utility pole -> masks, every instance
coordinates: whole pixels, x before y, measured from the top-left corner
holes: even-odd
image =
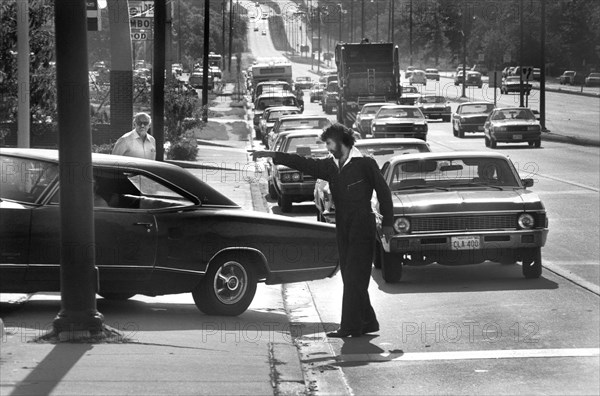
[[[154,29],[153,52],[154,54],[152,72],[152,133],[156,141],[156,160],[160,161],[164,161],[164,98],[166,47],[166,0],[154,0]]]
[[[222,40],[221,55],[224,56],[225,54],[225,47],[226,27],[226,1],[228,0],[222,0]]]
[[[204,19],[203,62],[203,75],[202,98],[202,120],[207,123],[208,119],[208,84],[209,62],[208,58],[209,52],[209,36],[210,28],[209,30],[210,0],[204,0]],[[229,60],[229,71],[231,64],[231,46],[230,44]],[[231,10],[230,12],[230,24],[231,22]],[[231,34],[230,36],[230,42],[231,44]],[[230,1],[230,7],[231,5],[231,0]],[[231,25],[230,30],[231,32]]]
[[[376,42],[380,41],[379,40],[379,0],[375,0],[376,4]]]
[[[545,47],[546,31],[545,27],[546,21],[546,11],[545,6],[546,0],[541,0],[541,11],[540,42],[540,110],[540,123],[543,132],[547,131],[546,127],[545,118],[546,109],[545,90],[545,78],[546,80],[545,71],[546,67],[545,56]]]
[[[363,37],[364,38],[365,38],[364,29],[365,18],[364,11],[364,0],[361,0],[361,41]]]
[[[233,5],[233,0],[230,0],[229,5],[230,8],[229,13],[229,41],[228,64],[228,72],[231,72],[232,44],[233,36],[233,18],[234,14]],[[208,39],[209,31],[205,29],[205,44],[208,48]],[[206,21],[208,21],[209,15],[205,11]],[[206,7],[208,7],[209,0],[206,0]],[[205,53],[208,54],[207,50],[205,50]]]
[[[467,30],[467,11],[466,6],[463,5],[462,20],[462,25],[463,47],[463,66],[462,70],[463,72],[462,77],[463,75],[462,88],[462,93],[461,97],[466,98],[466,60],[466,52]]]
[[[30,148],[30,80],[30,56],[29,33],[29,0],[17,0],[17,57],[18,95],[18,107],[17,124],[18,128],[17,135],[17,146],[20,148]]]
[[[338,3],[339,11],[339,30],[338,37],[339,35],[338,41],[341,42],[342,42],[342,4],[340,3]]]
[[[57,103],[59,139],[60,201],[60,273],[61,309],[53,321],[53,333],[61,340],[69,340],[84,339],[92,335],[102,334],[104,317],[98,312],[95,297],[98,290],[98,273],[95,263],[95,240],[92,184],[93,180],[92,168],[89,87],[88,77],[87,22],[86,2],[82,0],[61,0],[54,3],[55,23]]]
[[[414,1],[410,0],[409,5],[409,48],[410,62],[409,60],[410,65],[413,65],[413,6],[413,2]]]
[[[523,27],[524,23],[523,18],[523,0],[520,0],[519,18],[520,22],[520,49],[519,60],[520,64],[519,68],[520,84],[519,97],[520,95],[520,107],[524,107],[524,101],[523,78],[523,67],[524,63],[523,54]]]
[[[394,18],[395,8],[395,1],[393,0],[391,0],[391,8],[390,17],[391,25],[390,29],[391,39],[392,44],[394,41],[394,36],[395,22]]]
[[[349,0],[351,1],[350,18],[350,42],[354,42],[354,0]]]
[[[317,68],[317,72],[320,72],[321,54],[321,18],[320,11],[321,13],[320,4],[319,6],[317,2],[317,16],[318,22],[317,20],[318,26],[318,49]]]

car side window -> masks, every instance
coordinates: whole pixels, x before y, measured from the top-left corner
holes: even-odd
[[[51,185],[58,176],[58,165],[53,163],[31,159],[8,156],[0,156],[0,198],[28,203],[36,203],[51,186]]]

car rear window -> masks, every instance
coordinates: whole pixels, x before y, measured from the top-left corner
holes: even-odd
[[[0,198],[27,203],[36,203],[53,182],[58,176],[58,165],[54,163],[31,159],[8,156],[0,156]]]

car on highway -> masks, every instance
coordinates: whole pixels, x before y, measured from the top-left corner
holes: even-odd
[[[274,147],[274,141],[281,132],[299,130],[318,129],[322,130],[332,124],[331,120],[326,116],[318,115],[300,114],[302,115],[286,115],[279,118],[275,123],[268,136],[268,147]]]
[[[401,88],[401,95],[399,99],[399,104],[406,105],[414,105],[417,100],[421,95],[417,87],[409,85],[402,85]]]
[[[92,157],[92,172],[97,198],[93,210],[95,238],[94,251],[99,283],[98,294],[108,300],[126,300],[137,294],[152,296],[190,292],[198,309],[209,315],[241,315],[252,302],[258,282],[273,284],[304,281],[334,276],[337,266],[337,247],[334,227],[266,213],[244,210],[234,202],[185,169],[165,162],[95,153]],[[61,216],[58,150],[1,148],[0,156],[0,293],[60,292],[61,284]],[[288,255],[289,248],[301,255],[302,261]]]
[[[313,82],[310,76],[297,76],[295,80],[295,86],[296,88],[305,89],[309,89],[313,86]]]
[[[253,105],[253,122],[257,138],[262,140],[262,136],[260,136],[260,129],[259,124],[263,113],[268,107],[283,106],[292,106],[301,109],[300,104],[295,96],[292,92],[284,91],[277,92],[273,92],[263,93],[262,95],[258,96]]]
[[[452,123],[453,135],[460,138],[464,138],[466,132],[472,133],[484,131],[484,125],[489,115],[495,107],[493,103],[485,102],[467,102],[463,103],[460,103],[455,111],[452,115]]]
[[[427,80],[426,76],[425,71],[421,70],[415,70],[405,72],[405,77],[410,85],[417,84],[427,85]]]
[[[322,110],[327,114],[331,114],[333,112],[333,108],[337,110],[337,105],[339,97],[339,88],[337,80],[334,80],[329,82],[323,92],[321,103]]]
[[[367,103],[362,106],[361,110],[357,113],[355,121],[353,124],[353,129],[359,133],[363,139],[371,134],[371,123],[377,112],[382,106],[390,104],[389,102],[376,102],[372,103]]]
[[[515,93],[520,93],[521,87],[521,76],[510,76],[503,79],[500,90],[502,94]],[[523,90],[524,94],[529,95],[531,91],[532,87],[531,83],[523,79]]]
[[[600,73],[590,73],[585,79],[585,85],[588,86],[600,86]]]
[[[265,93],[280,92],[286,91],[291,93],[292,89],[291,85],[285,81],[264,81],[258,83],[254,88],[252,94],[252,100],[254,101],[258,97]]]
[[[394,207],[394,235],[388,239],[383,238],[381,224],[378,224],[377,244],[374,262],[379,269],[385,282],[397,282],[401,279],[404,266],[420,266],[435,263],[452,266],[482,263],[487,260],[507,264],[521,263],[523,277],[528,278],[540,278],[542,271],[541,249],[545,244],[548,232],[548,222],[545,208],[538,195],[526,188],[533,186],[533,179],[521,179],[514,165],[508,157],[500,153],[470,151],[466,152],[420,153],[396,156],[383,166],[382,173],[392,192]]]
[[[559,84],[564,85],[572,85],[576,84],[577,72],[572,70],[567,70],[562,73],[559,77]]]
[[[273,198],[277,198],[277,203],[282,212],[286,213],[291,211],[294,202],[313,201],[316,178],[284,165],[271,165],[271,173],[268,182],[269,195]],[[320,129],[309,129],[304,130],[284,132],[273,145],[273,150],[288,153],[294,153],[308,157],[315,158],[322,158],[328,155],[325,144],[320,138],[323,131]]]
[[[309,93],[310,102],[312,103],[318,101],[320,101],[322,97],[325,85],[324,83],[316,83],[311,86]]]
[[[485,76],[488,75],[488,67],[482,64],[475,64],[471,69],[472,71],[476,71],[480,73]]]
[[[439,70],[435,68],[429,68],[425,69],[425,74],[427,79],[430,79],[438,81],[440,80],[440,77]]]
[[[203,73],[198,71],[193,71],[195,72],[192,72],[188,80],[188,84],[194,88],[200,89],[203,88]],[[212,90],[214,87],[214,77],[210,74],[209,73],[208,80],[207,90]]]
[[[506,107],[504,108],[498,108],[493,110],[488,117],[484,125],[485,141],[486,147],[496,148],[498,142],[509,143],[527,142],[531,147],[539,148],[541,145],[541,126],[534,113],[528,107]]]
[[[449,101],[443,96],[432,94],[426,94],[420,96],[416,101],[415,105],[420,108],[422,113],[429,119],[441,119],[445,122],[450,122],[452,113]]]
[[[263,143],[267,149],[269,148],[268,143],[268,136],[270,132],[275,124],[277,120],[283,116],[299,114],[302,113],[298,107],[290,106],[277,106],[268,108],[264,111],[259,123],[260,134],[262,139]]]
[[[428,143],[420,139],[404,138],[384,138],[378,139],[371,139],[357,140],[354,146],[360,151],[363,156],[370,156],[375,160],[380,168],[393,157],[399,155],[404,154],[424,152],[431,152],[430,147]],[[318,178],[315,184],[314,199],[317,210],[317,220],[322,222],[335,223],[335,208],[328,182]]]
[[[427,120],[419,108],[415,106],[399,105],[385,105],[379,109],[371,123],[372,135],[375,138],[418,138],[426,141],[428,129]]]
[[[466,75],[467,75],[466,82],[465,86],[476,86],[481,89],[482,85],[482,77],[480,72],[467,70]],[[457,86],[460,84],[463,84],[464,78],[462,69],[455,74],[454,81],[454,85]]]

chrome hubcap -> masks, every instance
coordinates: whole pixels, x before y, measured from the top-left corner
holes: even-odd
[[[220,302],[224,304],[233,304],[239,302],[244,296],[246,292],[248,283],[248,279],[246,271],[240,263],[234,261],[230,261],[225,263],[220,267],[215,275],[213,285],[215,293]]]

